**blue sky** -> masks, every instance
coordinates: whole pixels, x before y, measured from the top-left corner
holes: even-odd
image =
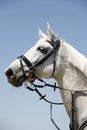
[[[3,130],[30,130],[28,129],[34,130],[38,129],[39,130],[51,130],[56,129],[51,122],[49,116],[49,111],[50,107],[49,104],[45,103],[44,101],[40,101],[38,100],[38,96],[34,93],[30,92],[23,87],[19,88],[15,88],[10,85],[7,81],[5,76],[4,73],[5,68],[7,68],[10,63],[20,55],[23,54],[35,44],[38,39],[38,26],[39,28],[40,26],[44,33],[48,33],[46,31],[46,23],[49,22],[49,23],[52,27],[54,31],[57,35],[59,39],[63,39],[65,40],[77,49],[86,56],[87,56],[87,1],[85,0],[42,0],[44,1],[38,0],[37,1],[31,0],[0,0],[0,46],[1,44],[0,51],[1,55],[0,56],[1,61],[0,62],[0,129]],[[69,130],[68,126],[69,122],[68,116],[67,115],[63,106],[54,106],[53,109],[53,116],[57,124],[64,130]],[[54,93],[53,90],[46,88],[48,89],[42,90],[42,92],[47,94],[49,99],[59,101],[61,100],[59,92]],[[51,80],[49,81],[52,83],[55,81]]]

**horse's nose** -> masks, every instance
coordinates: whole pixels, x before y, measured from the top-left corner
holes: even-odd
[[[10,68],[6,70],[5,73],[7,77],[8,78],[12,78],[14,75],[14,71],[13,73],[12,68],[11,70]]]

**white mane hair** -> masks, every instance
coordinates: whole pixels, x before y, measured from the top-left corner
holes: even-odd
[[[67,54],[68,62],[70,63],[84,74],[86,77],[87,79],[87,58],[74,48],[69,44],[63,40],[62,41],[62,45],[64,45],[67,49]]]

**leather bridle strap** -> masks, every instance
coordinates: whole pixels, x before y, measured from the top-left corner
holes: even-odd
[[[53,48],[50,52],[39,61],[35,64],[34,65],[25,57],[27,56],[22,55],[19,57],[18,58],[24,61],[24,62],[28,67],[30,70],[36,69],[34,68],[40,65],[44,62],[54,53],[54,59],[53,66],[54,64],[52,76],[53,77],[55,70],[55,53],[58,48],[59,50],[60,45],[60,41],[58,40],[57,39],[56,43],[50,42],[52,41],[46,41],[50,43],[50,44]]]
[[[49,41],[46,41],[50,43],[50,45],[52,45],[53,47],[53,49],[44,57],[38,62],[33,66],[36,67],[40,65],[44,62],[54,53],[55,53],[56,50],[59,49],[60,45],[60,41],[58,39],[58,41],[55,45],[54,47],[53,45],[51,44],[54,44]]]
[[[87,125],[87,120],[84,122],[83,123],[78,130],[84,130],[84,129]]]
[[[23,55],[19,56],[18,59],[20,59],[24,61],[24,62],[28,67],[29,68],[33,67],[32,63]]]

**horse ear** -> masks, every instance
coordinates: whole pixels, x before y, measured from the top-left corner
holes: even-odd
[[[38,35],[39,33],[39,37],[40,39],[46,36],[41,30],[39,27]]]
[[[48,34],[51,38],[52,40],[56,38],[57,38],[56,34],[55,34],[48,23],[47,24],[47,30]]]

